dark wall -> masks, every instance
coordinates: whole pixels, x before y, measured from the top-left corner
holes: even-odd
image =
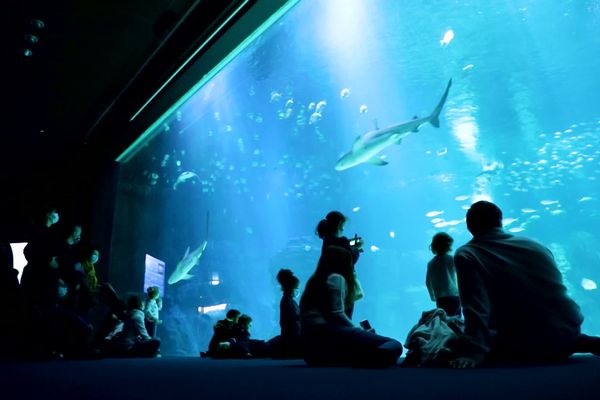
[[[15,146],[1,149],[11,153],[4,156],[0,165],[0,214],[2,218],[0,225],[0,238],[10,242],[28,241],[34,225],[38,223],[43,209],[49,204],[55,205],[58,209],[60,216],[59,224],[74,222],[82,223],[83,229],[82,241],[97,244],[107,261],[110,248],[110,238],[113,220],[118,165],[84,148],[59,151],[49,146],[43,151]]]

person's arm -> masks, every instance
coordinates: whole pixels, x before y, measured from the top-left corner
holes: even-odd
[[[487,287],[482,276],[484,272],[483,267],[474,257],[466,252],[457,252],[454,258],[457,275],[460,297],[465,323],[465,351],[463,355],[453,363],[453,367],[462,368],[474,367],[482,363],[485,357],[490,352],[490,331],[489,327],[490,307],[490,302]]]
[[[327,280],[327,285],[329,297],[328,312],[327,316],[331,322],[341,326],[347,326],[354,327],[354,325],[350,319],[345,315],[345,305],[344,305],[347,289],[347,285],[343,277],[338,274],[331,274]]]
[[[426,286],[428,290],[429,296],[430,294],[430,299],[435,302],[436,300],[434,291],[432,283],[432,275],[431,270],[432,266],[432,262],[429,262],[427,266],[426,279]]]

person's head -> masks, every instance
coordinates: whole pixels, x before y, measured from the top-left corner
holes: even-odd
[[[226,316],[227,319],[233,321],[233,322],[237,322],[239,317],[241,314],[242,313],[238,310],[236,309],[231,309],[227,311]]]
[[[80,224],[71,224],[66,227],[65,233],[65,237],[66,241],[69,245],[73,245],[78,243],[81,240],[82,228]]]
[[[243,315],[240,315],[237,321],[237,324],[242,328],[248,331],[250,330],[252,323],[252,318],[249,316],[245,314],[241,314]]]
[[[94,246],[84,246],[86,247],[82,250],[81,255],[82,261],[87,261],[93,263],[91,264],[95,264],[98,262],[100,254],[99,248]]]
[[[151,286],[147,288],[147,295],[149,299],[154,299],[158,298],[160,294],[160,290],[158,286]]]
[[[53,270],[57,270],[59,267],[58,257],[59,256],[55,255],[50,257],[48,261],[48,266]]]
[[[285,294],[293,294],[295,290],[299,288],[299,280],[290,269],[280,269],[277,275],[277,280],[281,286],[282,290]]]
[[[68,287],[64,280],[62,279],[58,279],[57,284],[57,289],[58,299],[62,299],[66,297],[68,293]]]
[[[487,233],[496,228],[502,228],[502,212],[499,207],[493,203],[486,201],[479,201],[471,205],[466,215],[466,222],[468,229],[474,237]]]
[[[441,232],[434,235],[430,244],[430,248],[433,254],[440,255],[448,253],[451,250],[454,239],[450,235],[444,232]]]
[[[326,215],[325,219],[321,220],[318,224],[316,228],[316,232],[319,238],[323,239],[327,237],[336,237],[340,235],[343,230],[345,224],[347,219],[341,212],[337,211],[332,211]]]
[[[43,222],[47,228],[59,222],[59,214],[56,207],[52,205],[48,205],[44,207],[43,216]]]
[[[133,295],[128,298],[127,303],[127,309],[130,310],[143,310],[143,302],[141,296],[137,295]]]

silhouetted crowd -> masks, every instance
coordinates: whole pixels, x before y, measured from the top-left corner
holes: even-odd
[[[352,320],[354,304],[365,296],[356,268],[364,241],[356,235],[350,239],[343,235],[346,216],[334,210],[317,224],[316,233],[323,241],[322,251],[314,273],[307,282],[298,304],[295,299],[300,282],[290,269],[281,269],[276,276],[282,291],[280,306],[280,334],[268,341],[251,338],[252,318],[234,309],[227,310],[226,318],[217,322],[207,350],[199,355],[216,359],[237,358],[298,358],[313,366],[331,366],[386,367],[395,365],[406,347],[404,366],[469,368],[497,363],[540,363],[562,361],[574,353],[600,354],[600,337],[584,335],[581,331],[583,316],[578,305],[569,297],[561,274],[549,249],[530,239],[505,233],[502,228],[502,210],[492,202],[480,201],[471,205],[466,216],[467,227],[473,238],[450,255],[453,239],[442,231],[432,238],[430,249],[434,256],[428,263],[425,283],[436,308],[425,311],[408,334],[403,346],[398,340],[378,334],[366,319],[357,324]],[[59,217],[55,208],[47,208],[24,250],[27,262],[19,285],[9,244],[0,241],[0,353],[3,357],[41,359],[116,357],[160,357],[156,328],[162,304],[158,287],[148,287],[145,299],[136,295],[123,301],[109,283],[101,282],[95,270],[100,254],[99,248],[81,244],[82,228],[77,224],[58,224]]]
[[[19,283],[17,270],[13,268],[12,249],[8,243],[0,242],[0,357],[18,359],[45,359],[117,357],[152,357],[159,354],[160,341],[154,337],[161,303],[157,287],[149,288],[146,300],[139,296],[132,296],[126,302],[121,299],[109,283],[100,282],[95,268],[100,256],[100,250],[96,247],[81,242],[82,226],[77,223],[59,223],[59,214],[55,207],[50,206],[45,209],[30,235],[23,253],[27,261]]]
[[[437,308],[425,312],[408,334],[404,345],[408,350],[402,366],[470,368],[488,364],[517,363],[541,363],[562,361],[574,353],[591,353],[600,356],[600,337],[581,334],[583,318],[578,305],[569,297],[560,272],[549,249],[530,239],[511,235],[502,231],[502,212],[494,203],[479,201],[471,206],[466,215],[467,227],[473,236],[472,240],[458,248],[454,256],[449,255],[454,240],[444,231],[434,235],[430,247],[434,256],[427,264],[426,287]],[[362,250],[363,240],[356,235],[351,240],[343,235],[346,217],[338,211],[332,211],[317,225],[316,233],[323,241],[322,253],[315,271],[306,284],[298,306],[293,298],[299,282],[289,270],[281,270],[278,275],[283,291],[280,310],[281,335],[268,341],[250,340],[249,329],[251,319],[235,310],[228,310],[227,318],[214,325],[214,334],[207,352],[200,355],[216,358],[239,358],[266,357],[303,358],[308,365],[329,366],[387,367],[396,364],[404,349],[400,341],[377,334],[366,320],[356,324],[352,321],[354,303],[365,296],[355,268]]]

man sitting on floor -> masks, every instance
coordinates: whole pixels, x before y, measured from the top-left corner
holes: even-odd
[[[456,251],[454,258],[457,274],[460,297],[465,321],[465,339],[458,358],[450,364],[456,368],[469,368],[477,366],[484,362],[549,362],[565,359],[575,352],[590,352],[600,356],[600,338],[582,335],[580,329],[583,317],[577,304],[569,297],[560,272],[550,250],[535,241],[505,233],[502,229],[502,212],[495,204],[485,201],[479,201],[471,206],[467,213],[466,224],[474,238]]]

